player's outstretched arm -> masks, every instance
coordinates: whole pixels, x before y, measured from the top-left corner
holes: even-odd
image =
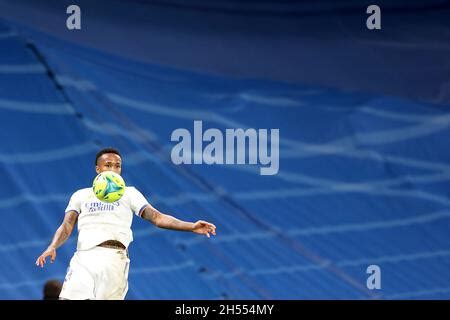
[[[216,227],[214,224],[201,220],[194,223],[190,222],[182,221],[174,217],[160,212],[149,204],[142,212],[142,218],[149,221],[159,228],[163,228],[168,229],[182,231],[190,231],[199,234],[205,235],[209,238],[211,234],[216,236]]]
[[[51,243],[45,251],[38,257],[36,261],[36,265],[42,268],[46,262],[46,259],[49,255],[51,263],[55,262],[56,256],[56,249],[62,245],[70,236],[78,219],[78,213],[74,211],[68,211],[65,215],[63,222],[57,230],[53,238]]]

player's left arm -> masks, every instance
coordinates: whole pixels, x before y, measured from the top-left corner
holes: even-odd
[[[160,228],[182,231],[190,231],[199,234],[205,235],[209,238],[211,234],[216,236],[216,227],[214,224],[201,220],[194,223],[180,220],[170,215],[162,213],[152,206],[148,204],[143,211],[141,215],[142,218],[149,221],[156,226]]]

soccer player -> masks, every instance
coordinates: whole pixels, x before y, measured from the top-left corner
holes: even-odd
[[[211,234],[216,236],[216,225],[200,220],[194,223],[179,220],[172,216],[162,213],[149,204],[143,195],[135,187],[126,187],[125,193],[119,201],[112,203],[103,203],[96,198],[91,188],[80,189],[73,194],[65,211],[65,216],[63,222],[57,230],[49,246],[36,260],[36,265],[42,268],[46,262],[48,256],[53,264],[56,257],[56,251],[70,236],[76,223],[78,222],[78,233],[77,249],[70,262],[60,295],[60,299],[68,299],[79,300],[84,299],[123,300],[128,290],[128,284],[129,260],[127,248],[133,239],[131,228],[133,213],[161,228],[192,232],[205,235],[209,238]],[[111,171],[121,175],[122,158],[119,151],[113,148],[106,148],[97,153],[95,162],[96,166],[96,172]]]

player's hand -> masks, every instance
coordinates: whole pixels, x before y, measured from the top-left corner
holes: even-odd
[[[56,257],[56,249],[52,247],[48,247],[37,259],[36,261],[36,265],[41,267],[42,269],[46,261],[46,259],[49,255],[50,257],[50,262],[52,263],[55,261]]]
[[[192,230],[194,233],[206,235],[209,239],[210,238],[210,234],[215,235],[216,235],[216,227],[215,225],[205,221],[200,220],[195,223]]]

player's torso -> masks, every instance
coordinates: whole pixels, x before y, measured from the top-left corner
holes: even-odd
[[[122,198],[118,201],[111,203],[102,202],[96,198],[91,188],[87,188],[80,190],[81,193],[80,210],[78,218],[78,229],[95,224],[100,224],[115,225],[123,227],[130,227],[132,222],[133,214],[131,207],[131,201],[129,196],[128,187],[127,187]]]

